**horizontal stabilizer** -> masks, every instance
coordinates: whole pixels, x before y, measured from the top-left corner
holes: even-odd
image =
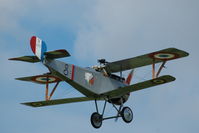
[[[47,59],[55,59],[59,58],[68,57],[71,55],[68,53],[69,52],[63,49],[59,50],[58,50],[46,52],[43,54],[45,55]],[[21,57],[11,58],[8,60],[21,61],[32,63],[35,63],[40,62],[40,59],[36,56],[23,56]]]
[[[62,104],[71,103],[79,102],[88,101],[95,100],[94,98],[82,97],[75,97],[77,98],[72,98],[60,99],[45,101],[31,102],[25,103],[21,103],[28,106],[37,107],[47,106],[54,105]]]
[[[40,84],[46,84],[48,82],[49,83],[53,83],[61,81],[63,81],[57,77],[50,74],[42,74],[44,75],[39,75],[26,77],[16,78],[16,80],[18,80],[32,82]]]
[[[23,57],[10,58],[9,60],[21,61],[33,63],[40,62],[40,60],[35,56],[21,56]]]
[[[136,91],[144,89],[155,86],[171,82],[175,80],[175,78],[169,75],[164,75],[166,76],[163,76],[153,79],[138,83],[137,83],[133,85],[128,86],[120,88],[117,89],[110,92],[105,93],[105,95],[107,95],[111,97],[121,96],[127,93]]]
[[[71,55],[68,53],[69,52],[63,49],[58,50],[46,52],[43,54],[47,56],[45,57],[49,59],[54,59],[66,57],[69,57]]]

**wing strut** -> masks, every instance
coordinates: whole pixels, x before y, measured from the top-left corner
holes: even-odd
[[[47,75],[46,89],[45,94],[45,100],[48,101],[50,100],[54,93],[56,89],[60,82],[60,81],[57,82],[51,92],[49,96],[48,94],[49,90],[49,81],[48,83],[49,79]]]
[[[158,77],[162,69],[165,65],[166,64],[166,60],[162,62],[162,63],[157,73],[156,74],[155,67],[155,59],[153,59],[152,68],[152,79],[154,79]]]
[[[48,92],[49,90],[49,85],[48,80],[49,82],[49,77],[47,76],[46,88],[45,95],[45,99],[46,101],[49,100]]]

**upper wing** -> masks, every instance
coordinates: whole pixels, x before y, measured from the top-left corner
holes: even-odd
[[[22,61],[33,63],[40,62],[40,60],[35,56],[23,56],[21,57],[11,58],[8,60]]]
[[[150,80],[134,84],[134,85],[127,86],[122,88],[119,88],[117,89],[104,94],[105,95],[107,95],[111,97],[116,97],[121,96],[127,93],[136,91],[144,89],[155,86],[171,82],[175,80],[175,78],[169,75],[164,75],[166,76],[163,76]]]
[[[127,59],[114,62],[108,63],[105,67],[105,68],[108,73],[112,73],[126,70],[140,67],[152,64],[175,59],[187,56],[190,55],[186,52],[175,48],[170,48],[166,49],[151,53],[139,56],[132,58]]]
[[[69,52],[64,49],[60,49],[60,50],[51,51],[47,52],[45,52],[46,57],[50,59],[54,59],[66,57],[69,57],[71,55],[68,53]]]
[[[47,106],[54,105],[63,104],[70,103],[79,102],[88,101],[95,100],[94,98],[82,97],[78,97],[76,98],[72,98],[60,99],[45,101],[31,102],[26,103],[22,103],[22,104],[34,107],[38,107]],[[98,100],[100,100],[99,98]]]
[[[63,81],[57,77],[53,75],[47,74],[42,74],[44,75],[39,75],[26,77],[16,78],[16,80],[19,80],[32,82],[40,84],[46,84],[48,82],[49,83],[53,83],[61,81]]]

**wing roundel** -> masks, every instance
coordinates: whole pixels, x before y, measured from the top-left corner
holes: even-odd
[[[16,78],[16,80],[27,81],[36,83],[40,84],[53,83],[57,82],[62,81],[61,79],[53,75],[45,74],[43,75],[39,75],[26,77]]]

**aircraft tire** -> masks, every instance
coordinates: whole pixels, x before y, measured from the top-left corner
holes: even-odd
[[[129,123],[133,120],[133,114],[132,110],[128,107],[124,107],[121,112],[122,120],[123,118],[124,122]]]
[[[103,118],[102,120],[102,115],[98,114],[100,113],[94,112],[91,116],[90,120],[93,127],[96,128],[100,128],[102,124]]]

